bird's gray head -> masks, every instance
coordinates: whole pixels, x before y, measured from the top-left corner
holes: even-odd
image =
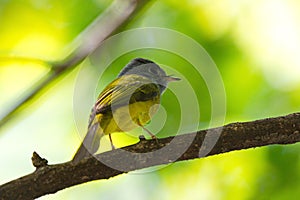
[[[168,82],[180,80],[181,79],[177,78],[166,75],[166,72],[155,63],[152,61],[146,59],[140,58],[136,58],[132,60],[122,69],[123,70],[119,73],[118,77],[125,75],[131,74],[135,74],[143,76],[148,78],[153,82],[159,85],[161,94],[166,88],[168,83]]]

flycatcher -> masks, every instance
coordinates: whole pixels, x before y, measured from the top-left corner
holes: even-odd
[[[108,85],[100,94],[96,102],[91,111],[87,133],[82,143],[76,153],[72,161],[76,163],[84,158],[93,155],[99,148],[101,137],[108,134],[113,149],[114,149],[111,134],[115,132],[124,132],[129,131],[137,127],[142,127],[153,138],[157,137],[144,127],[159,108],[161,95],[165,90],[169,82],[181,80],[178,78],[166,75],[165,71],[152,61],[141,58],[135,58],[128,63],[121,71],[117,78]]]

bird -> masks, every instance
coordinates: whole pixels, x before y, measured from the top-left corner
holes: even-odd
[[[170,75],[169,75],[158,65],[153,61],[143,58],[135,58],[130,61],[121,71],[115,80],[108,84],[100,94],[92,108],[89,120],[87,133],[72,160],[74,163],[78,163],[83,159],[96,153],[100,145],[100,139],[105,135],[109,135],[110,142],[113,150],[115,148],[112,141],[111,134],[115,132],[126,132],[138,127],[140,127],[150,135],[152,139],[157,139],[155,135],[144,126],[149,123],[152,117],[158,110],[160,103],[161,96],[166,89],[169,82],[177,81],[181,79]]]

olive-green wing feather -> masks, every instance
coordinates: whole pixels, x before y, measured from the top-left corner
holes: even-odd
[[[159,86],[147,78],[142,76],[132,74],[130,75],[124,75],[114,81],[106,87],[100,95],[96,103],[95,108],[97,114],[102,113],[116,109],[122,106],[124,106],[134,102],[142,101],[146,101],[152,99],[158,95],[160,95]]]

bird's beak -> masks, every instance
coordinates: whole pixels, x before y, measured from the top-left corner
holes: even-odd
[[[168,83],[169,82],[178,81],[182,79],[176,77],[170,76],[166,76],[165,79]]]

